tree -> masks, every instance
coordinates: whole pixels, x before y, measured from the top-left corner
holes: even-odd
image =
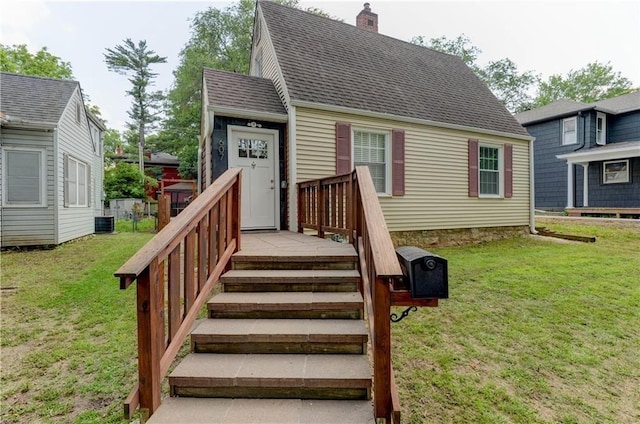
[[[137,166],[133,164],[124,162],[119,162],[113,167],[109,168],[105,171],[104,184],[104,191],[106,195],[106,202],[112,199],[125,198],[146,198],[145,185],[153,187],[158,187],[158,181],[141,173]]]
[[[72,69],[70,63],[64,61],[60,58],[48,52],[46,46],[34,54],[29,52],[26,45],[14,45],[10,47],[0,44],[0,71],[28,75],[64,79],[73,79]]]
[[[530,89],[539,82],[539,78],[533,71],[519,72],[515,63],[508,58],[489,62],[485,67],[478,65],[477,60],[482,51],[478,47],[474,46],[466,35],[463,34],[452,40],[445,37],[433,38],[428,41],[422,36],[413,37],[409,42],[438,51],[458,56],[469,66],[488,87],[498,99],[502,101],[506,108],[512,112],[520,110],[531,103]]]
[[[202,68],[207,67],[245,74],[249,73],[249,66],[255,7],[255,0],[240,0],[222,10],[211,7],[195,14],[191,24],[191,37],[180,53],[180,63],[174,74],[175,82],[167,97],[167,119],[164,124],[164,140],[176,144],[171,151],[165,146],[166,152],[178,155],[181,162],[181,177],[186,178],[195,178],[197,174],[197,161],[198,141],[200,134],[202,79]],[[279,3],[293,7],[299,7],[299,0],[280,0]],[[325,12],[316,8],[306,8],[307,11],[329,17]]]
[[[161,91],[149,91],[157,74],[151,71],[152,64],[166,63],[166,57],[161,57],[147,47],[146,41],[142,40],[136,45],[131,39],[127,38],[122,45],[117,45],[114,49],[107,48],[104,56],[108,69],[117,73],[128,76],[132,88],[126,92],[133,100],[132,109],[127,113],[132,121],[128,123],[129,128],[137,130],[138,134],[139,164],[141,174],[143,174],[144,166],[144,157],[145,131],[152,129],[154,124],[160,119],[158,114],[164,97]]]
[[[534,108],[543,106],[559,99],[569,99],[581,102],[588,103],[625,94],[634,91],[630,80],[622,76],[620,72],[615,72],[609,62],[605,64],[595,61],[578,70],[570,70],[565,77],[557,74],[551,76],[539,85],[537,95],[530,107]]]

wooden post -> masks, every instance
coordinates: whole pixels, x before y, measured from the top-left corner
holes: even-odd
[[[326,212],[325,207],[325,191],[322,185],[320,180],[318,183],[317,194],[318,198],[316,207],[317,211],[317,236],[320,238],[324,238],[324,231],[323,227],[325,220],[325,216]]]
[[[159,281],[158,264],[156,257],[150,264],[139,276],[137,280],[138,353],[140,406],[142,410],[147,410],[149,415],[153,414],[160,404],[161,400],[161,383],[160,360],[163,354],[164,346],[164,324],[163,320],[164,306],[164,292],[163,283]]]
[[[240,172],[237,177],[237,180],[233,186],[232,190],[233,200],[232,216],[233,218],[232,228],[233,236],[236,240],[236,252],[241,249],[241,196],[242,172]]]
[[[390,300],[389,281],[376,276],[373,285],[373,292],[372,296],[374,305],[375,316],[374,317],[374,333],[375,337],[373,349],[374,361],[374,380],[375,384],[374,401],[375,414],[376,418],[383,418],[390,422],[392,405],[391,400],[391,353],[390,338],[391,340],[390,309],[391,304]]]
[[[167,195],[160,195],[158,198],[158,231],[162,230],[170,221],[170,205],[171,207],[170,197]]]
[[[297,186],[297,221],[298,227],[297,231],[300,233],[303,233],[303,223],[306,223],[306,212],[305,214],[306,206],[306,196],[307,190],[300,187],[299,183]]]

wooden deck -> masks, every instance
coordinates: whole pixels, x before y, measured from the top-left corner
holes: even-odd
[[[569,216],[575,217],[586,216],[592,216],[596,215],[601,216],[612,216],[616,218],[621,218],[626,217],[630,218],[640,216],[640,208],[605,208],[587,207],[582,208],[568,208],[565,210]]]
[[[348,258],[356,256],[355,250],[351,244],[345,243],[341,243],[295,232],[285,231],[277,232],[242,233],[242,249],[233,256],[236,257],[268,257],[283,258],[299,256]]]

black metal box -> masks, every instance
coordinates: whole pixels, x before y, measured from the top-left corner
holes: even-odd
[[[412,297],[416,299],[439,298],[448,298],[448,267],[446,259],[422,249],[414,246],[403,246],[396,249],[397,255],[405,276],[405,280]]]
[[[95,218],[95,234],[111,233],[115,232],[114,231],[114,216],[99,216]]]

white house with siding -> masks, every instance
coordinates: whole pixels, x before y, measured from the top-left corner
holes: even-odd
[[[403,232],[458,229],[514,227],[524,230],[534,228],[532,193],[533,139],[460,58],[378,34],[378,17],[367,3],[357,17],[355,26],[268,1],[259,0],[256,7],[249,76],[209,69],[203,71],[203,105],[201,147],[201,186],[206,187],[228,167],[243,167],[243,229],[297,229],[296,183],[347,172],[357,165],[369,165],[391,235]]]
[[[79,82],[6,73],[0,73],[0,150],[1,246],[55,245],[77,238],[94,233],[96,216],[102,215],[103,163],[102,133],[105,129],[100,120],[86,111]]]

